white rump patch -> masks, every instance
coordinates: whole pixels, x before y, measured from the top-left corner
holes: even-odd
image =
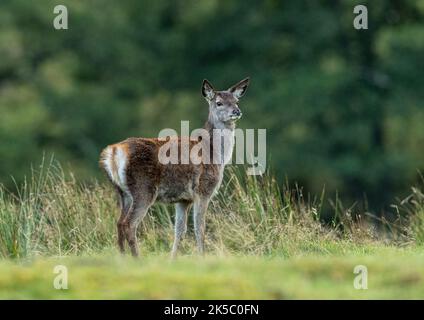
[[[125,171],[126,173],[127,156],[123,150],[122,149],[122,148],[117,147],[115,158],[119,183],[122,189],[127,190],[126,177]]]
[[[127,163],[127,156],[120,146],[110,146],[105,149],[104,154],[102,161],[107,172],[113,183],[120,187],[124,191],[128,191],[126,180],[126,176],[125,172]],[[113,148],[117,151],[113,155]]]

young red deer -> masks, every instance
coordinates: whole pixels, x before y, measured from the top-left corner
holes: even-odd
[[[207,80],[203,80],[202,93],[209,105],[209,116],[204,128],[208,133],[208,137],[213,137],[214,132],[219,131],[221,135],[218,146],[209,138],[188,141],[190,150],[200,142],[205,147],[199,157],[207,158],[205,150],[209,151],[209,158],[204,161],[194,163],[182,164],[163,163],[159,158],[160,150],[167,141],[162,139],[138,138],[129,138],[121,142],[108,146],[101,152],[100,165],[104,169],[119,195],[121,214],[117,224],[118,236],[118,244],[121,252],[124,252],[125,239],[127,240],[133,256],[138,256],[136,232],[137,227],[146,214],[150,206],[157,201],[168,203],[175,203],[176,214],[175,221],[175,237],[171,253],[172,257],[176,256],[179,243],[187,228],[187,215],[193,203],[194,207],[194,227],[198,251],[203,255],[204,247],[205,215],[210,199],[221,183],[225,164],[231,159],[234,142],[235,123],[242,115],[238,105],[239,98],[243,96],[249,84],[249,77],[224,91],[215,91],[213,87]],[[182,149],[182,138],[174,137],[180,151]],[[222,137],[229,142],[225,147]]]

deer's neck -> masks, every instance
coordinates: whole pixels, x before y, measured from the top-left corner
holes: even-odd
[[[210,117],[203,127],[208,131],[210,137],[207,143],[209,144],[211,160],[212,163],[217,164],[224,166],[230,162],[232,156],[234,145],[235,124],[233,123],[226,124],[221,122],[214,121]]]

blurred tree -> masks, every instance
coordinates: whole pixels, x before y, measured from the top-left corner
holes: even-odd
[[[165,127],[179,129],[179,120],[190,120],[193,128],[201,126],[208,109],[199,92],[201,80],[208,77],[217,88],[223,88],[248,75],[252,76],[252,85],[242,107],[245,115],[240,124],[244,128],[268,128],[268,146],[273,166],[281,180],[286,176],[315,194],[325,186],[330,197],[338,190],[342,198],[350,202],[367,200],[374,211],[380,211],[397,195],[402,196],[417,178],[417,169],[423,169],[424,115],[423,100],[424,1],[405,0],[343,1],[257,1],[191,0],[175,1],[127,0],[118,2],[55,0],[32,2],[24,0],[2,0],[0,4],[0,120],[0,181],[10,185],[10,174],[21,180],[31,164],[37,163],[43,152],[54,152],[60,161],[70,165],[82,180],[98,174],[97,159],[101,147],[129,136],[155,136]],[[69,14],[69,29],[58,31],[53,28],[53,7],[58,4],[67,5]],[[353,29],[353,7],[358,4],[368,5],[369,30]]]

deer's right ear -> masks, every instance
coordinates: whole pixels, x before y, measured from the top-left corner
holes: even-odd
[[[202,89],[202,94],[205,98],[205,99],[209,101],[210,100],[214,97],[215,93],[215,91],[213,87],[209,81],[205,79],[203,80]]]

